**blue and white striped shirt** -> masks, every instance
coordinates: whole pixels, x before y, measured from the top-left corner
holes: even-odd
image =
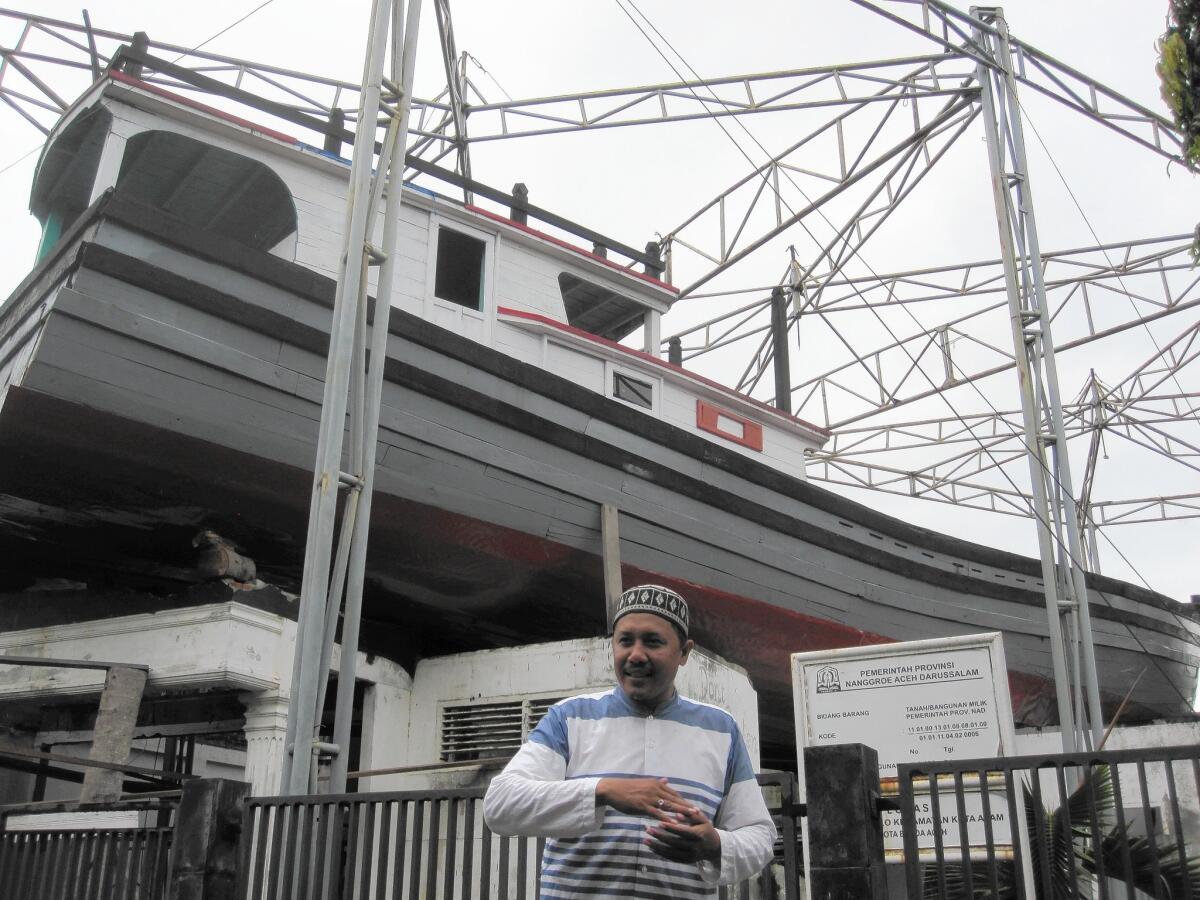
[[[485,817],[497,833],[547,837],[542,870],[542,898],[696,898],[713,896],[717,884],[735,883],[756,874],[770,861],[775,833],[737,724],[725,711],[677,695],[649,716],[637,711],[619,687],[609,692],[573,697],[552,706],[515,757],[491,783],[485,799]],[[596,806],[595,791],[601,777],[667,777],[671,787],[699,808],[713,822],[721,837],[721,864],[682,864],[661,858],[642,843],[651,820]]]

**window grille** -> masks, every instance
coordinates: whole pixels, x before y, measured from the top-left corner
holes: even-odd
[[[613,372],[613,396],[626,402],[648,409],[653,409],[653,385],[620,372]]]
[[[441,725],[440,758],[446,763],[513,755],[549,708],[561,698],[546,698],[525,698],[516,700],[447,705],[442,708]]]

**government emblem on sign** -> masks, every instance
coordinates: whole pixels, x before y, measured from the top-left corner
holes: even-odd
[[[816,676],[816,690],[818,694],[822,693],[839,692],[842,690],[838,671],[836,667],[832,666],[824,666],[817,671]]]

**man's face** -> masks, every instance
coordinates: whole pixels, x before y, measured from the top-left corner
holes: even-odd
[[[661,617],[650,613],[630,613],[620,618],[615,625],[613,639],[614,668],[618,682],[625,694],[634,704],[647,710],[652,710],[672,695],[677,668],[685,664],[693,644],[690,639],[681,645],[679,636],[669,622]]]

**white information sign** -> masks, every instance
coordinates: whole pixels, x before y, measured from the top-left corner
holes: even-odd
[[[876,749],[885,786],[894,788],[898,763],[1000,756],[1010,754],[1015,739],[1001,633],[986,634],[793,654],[792,667],[798,751],[802,753],[805,746],[860,743]],[[960,812],[951,791],[939,790],[942,843],[947,849],[960,847]],[[992,790],[989,794],[993,844],[1011,844],[1005,794]],[[980,794],[967,792],[964,803],[969,845],[984,844],[984,816]],[[917,796],[919,844],[922,848],[935,846],[930,798]],[[884,817],[885,849],[895,857],[903,846],[898,813]],[[801,766],[801,792],[805,788]]]

